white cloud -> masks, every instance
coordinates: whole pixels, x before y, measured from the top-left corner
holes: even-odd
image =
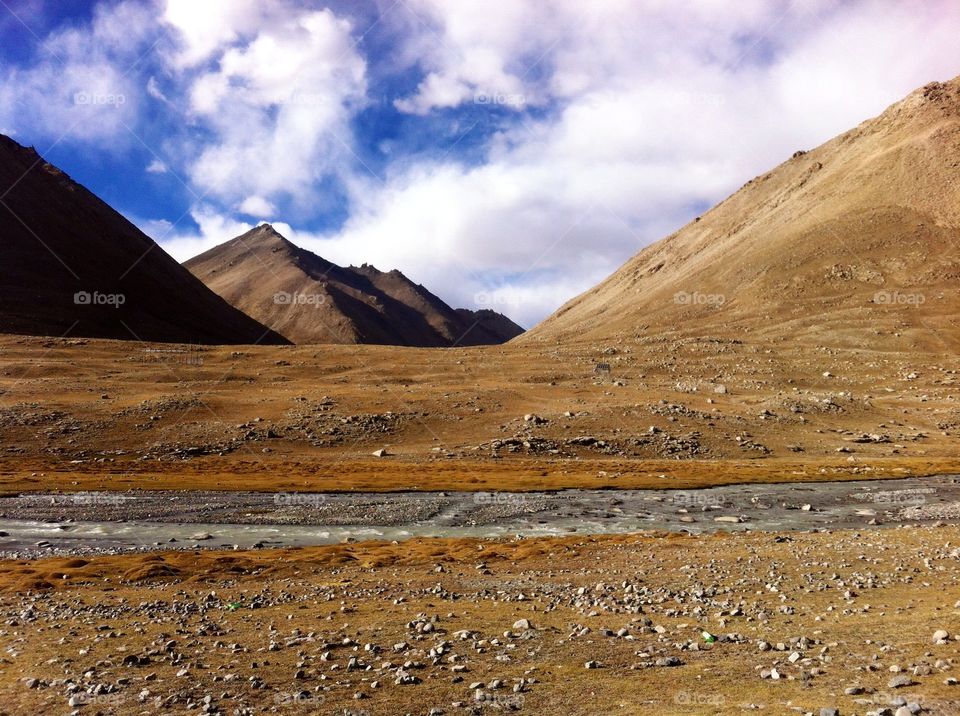
[[[149,173],[160,174],[167,173],[169,169],[166,164],[162,161],[158,159],[155,159],[147,166],[146,171]]]
[[[181,69],[194,66],[205,61],[242,37],[255,32],[262,22],[267,10],[267,3],[256,0],[166,0],[162,17],[163,22],[176,29],[179,35],[178,50],[173,57],[173,64]]]
[[[124,138],[125,127],[136,123],[139,104],[139,87],[130,72],[153,27],[153,19],[148,8],[141,3],[129,0],[110,7],[97,5],[90,27],[71,27],[55,32],[43,39],[40,48],[42,61],[27,67],[9,66],[0,72],[0,124],[18,127],[29,127],[33,133],[42,132],[58,138],[69,137],[89,142],[115,143],[118,137]]]
[[[162,102],[169,104],[170,100],[166,96],[162,90],[156,78],[152,76],[148,80],[146,87],[148,95]]]
[[[165,219],[143,219],[135,217],[128,217],[130,221],[134,224],[144,233],[159,243],[163,241],[172,239],[173,223]]]
[[[183,262],[221,243],[225,242],[254,228],[252,224],[235,220],[221,213],[209,205],[201,205],[194,208],[190,213],[192,219],[199,226],[199,231],[185,230],[166,221],[136,221],[138,226],[162,246],[164,250],[178,261]]]
[[[408,10],[418,19],[410,28],[415,33],[410,40],[417,46],[414,52],[427,74],[413,95],[398,99],[394,104],[402,111],[423,115],[436,108],[454,107],[462,103],[502,96],[523,99],[506,105],[514,107],[535,103],[537,93],[526,77],[536,69],[537,60],[549,47],[558,28],[550,2],[515,2],[499,4],[494,12],[485,0],[462,0],[452,3],[441,0],[407,0]]]
[[[304,206],[315,197],[315,185],[325,177],[342,171],[353,139],[348,122],[354,110],[363,104],[366,87],[366,63],[353,46],[350,24],[330,11],[303,11],[285,3],[230,6],[228,11],[216,4],[196,16],[181,11],[180,3],[170,0],[166,16],[184,36],[186,45],[177,62],[189,66],[204,58],[216,59],[215,66],[192,77],[189,92],[189,112],[198,124],[212,133],[213,139],[204,146],[189,168],[190,179],[202,191],[231,205],[257,206],[256,214],[277,198],[287,197]]]
[[[257,218],[264,219],[268,218],[275,213],[276,209],[272,204],[262,197],[254,195],[249,197],[241,203],[238,209],[243,214]]]

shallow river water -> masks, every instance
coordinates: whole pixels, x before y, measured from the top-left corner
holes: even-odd
[[[861,527],[868,529],[937,522],[960,523],[960,475],[885,480],[728,486],[696,490],[572,490],[525,493],[420,492],[414,493],[327,493],[274,494],[247,492],[150,491],[29,494],[0,498],[0,555],[16,557],[155,549],[319,545],[354,540],[401,540],[416,536],[499,537],[618,533],[651,530],[699,532],[752,530],[777,531]]]

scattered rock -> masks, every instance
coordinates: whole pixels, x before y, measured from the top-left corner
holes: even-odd
[[[662,657],[655,660],[655,665],[658,667],[674,667],[682,665],[684,663],[678,657],[674,656],[667,657]]]
[[[889,680],[887,686],[892,689],[902,688],[914,685],[916,682],[909,676],[905,674],[898,674]]]

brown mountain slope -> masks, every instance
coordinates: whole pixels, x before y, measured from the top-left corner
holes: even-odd
[[[382,272],[371,266],[341,267],[293,244],[266,223],[183,264],[209,287],[233,305],[269,325],[296,343],[359,343],[427,347],[466,346],[502,343],[520,334],[522,329],[504,316],[490,311],[456,311],[422,286],[415,284],[398,271]]]
[[[640,252],[600,285],[571,301],[519,340],[523,341],[635,340],[654,335],[749,337],[754,341],[800,340],[805,343],[852,347],[860,345],[890,349],[956,351],[960,343],[960,77],[948,83],[934,83],[917,90],[876,117],[809,152],[799,152],[772,171],[748,182],[742,189],[687,226]]]
[[[0,332],[39,335],[100,337],[133,340],[203,343],[281,343],[284,339],[224,302],[116,211],[55,167],[43,161],[37,153],[0,134]]]

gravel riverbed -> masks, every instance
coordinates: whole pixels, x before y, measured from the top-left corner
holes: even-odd
[[[890,480],[739,485],[696,490],[576,490],[522,493],[444,492],[364,493],[271,493],[215,491],[161,491],[36,493],[0,498],[0,557],[17,558],[187,548],[301,546],[373,539],[400,540],[416,536],[465,537],[497,537],[619,533],[650,530],[682,532],[806,530],[896,526],[903,523],[960,522],[960,477],[953,475]]]

